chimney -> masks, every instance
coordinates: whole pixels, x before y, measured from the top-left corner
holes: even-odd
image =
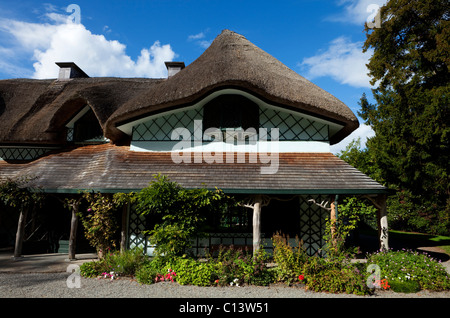
[[[165,62],[168,72],[168,78],[169,78],[176,74],[184,68],[185,68],[185,63],[183,62]]]
[[[58,80],[68,80],[74,78],[88,78],[89,76],[74,63],[72,62],[56,62],[56,63],[60,68],[58,78]]]

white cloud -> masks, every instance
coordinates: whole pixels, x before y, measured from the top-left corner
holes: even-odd
[[[33,78],[55,78],[59,72],[55,62],[74,62],[78,65],[90,76],[146,77],[156,78],[165,77],[167,72],[164,62],[173,60],[176,55],[169,44],[163,45],[157,40],[148,48],[143,48],[135,61],[127,54],[125,45],[115,40],[108,40],[102,35],[93,34],[81,24],[74,23],[64,15],[48,12],[47,17],[54,23],[31,23],[6,19],[0,20],[0,32],[6,32],[14,37],[15,43],[11,43],[15,50],[22,54],[26,53],[34,62],[34,69]],[[0,64],[10,64],[6,57],[0,57]]]
[[[366,64],[373,53],[370,49],[365,53],[362,52],[362,42],[351,42],[347,37],[341,36],[331,42],[327,50],[314,56],[303,59],[299,66],[307,68],[306,77],[311,79],[319,77],[329,76],[341,84],[346,84],[355,87],[364,87],[368,88],[372,87],[369,82],[368,70]]]
[[[371,127],[367,125],[363,124],[362,124],[354,131],[340,142],[337,144],[330,146],[332,154],[336,154],[345,149],[350,142],[358,138],[359,136],[361,139],[361,147],[364,148],[367,140],[369,138],[375,136],[375,133]]]
[[[198,40],[204,38],[205,36],[204,32],[200,32],[200,33],[193,35],[189,35],[188,38],[190,40]]]
[[[195,41],[201,48],[205,49],[209,47],[212,42],[212,40],[205,40],[204,38],[206,37],[205,32],[200,32],[200,33],[192,35],[189,35],[188,38],[189,41]]]

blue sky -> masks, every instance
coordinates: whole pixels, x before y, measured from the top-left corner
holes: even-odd
[[[220,1],[211,0],[181,1],[166,0],[128,1],[121,0],[95,1],[76,0],[62,1],[1,0],[0,5],[0,79],[15,78],[56,78],[57,71],[56,61],[74,61],[91,76],[146,77],[166,77],[164,61],[169,60],[184,61],[187,65],[199,57],[217,35],[224,29],[229,29],[243,35],[253,43],[279,60],[287,66],[343,101],[356,113],[359,108],[358,101],[364,91],[370,99],[372,95],[365,65],[372,52],[363,53],[361,47],[365,37],[363,23],[374,14],[369,5],[383,5],[384,0],[334,0],[260,1],[244,0]],[[360,135],[363,141],[374,133],[360,119],[361,127],[351,137],[331,149],[335,153],[344,147],[353,138]],[[73,11],[68,9],[71,4],[75,4]]]

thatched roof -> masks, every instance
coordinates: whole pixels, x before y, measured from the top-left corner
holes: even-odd
[[[107,129],[111,131],[119,124],[131,121],[135,118],[149,113],[194,103],[209,93],[222,88],[233,87],[245,90],[272,104],[290,107],[317,116],[343,124],[345,128],[331,139],[332,144],[341,140],[359,126],[358,120],[352,111],[342,102],[335,97],[304,78],[261,49],[254,45],[243,36],[228,30],[224,30],[201,56],[174,76],[133,99],[130,100],[114,113],[107,123]]]
[[[67,81],[49,80],[36,80],[22,79],[0,80],[0,143],[23,144],[61,144],[65,142],[64,125],[87,104],[92,108],[101,126],[105,129],[105,124],[110,115],[133,96],[149,89],[162,80],[156,79],[93,78],[80,78]],[[118,134],[113,139],[121,139]]]
[[[337,143],[359,126],[357,118],[347,106],[336,98],[307,80],[264,51],[257,47],[242,36],[226,29],[216,38],[208,49],[197,59],[178,73],[167,79],[86,78],[71,79],[67,81],[49,80],[28,80],[24,79],[0,80],[0,144],[36,143],[41,144],[64,144],[64,125],[87,104],[91,107],[97,117],[106,137],[117,143],[126,136],[116,126],[156,112],[181,107],[195,103],[214,91],[224,88],[235,88],[246,91],[271,104],[294,109],[341,124],[345,127],[331,138],[331,144]]]

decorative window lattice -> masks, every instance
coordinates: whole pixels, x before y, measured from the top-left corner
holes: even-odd
[[[258,140],[271,140],[270,128],[279,128],[279,141],[292,141],[296,140],[311,141],[328,141],[328,125],[305,118],[301,116],[269,108],[260,108],[259,113],[259,128],[267,128],[267,135],[260,135]],[[132,141],[172,141],[171,136],[174,129],[179,128],[186,128],[191,132],[191,136],[199,136],[203,137],[203,131],[194,131],[195,128],[201,128],[194,126],[194,120],[203,120],[203,109],[190,109],[192,110],[183,111],[159,117],[133,127]]]
[[[327,198],[317,195],[319,196],[300,197],[300,231],[301,235],[299,239],[303,240],[304,247],[306,248],[307,254],[311,256],[317,254],[324,244],[324,238],[323,240],[326,222],[326,218],[330,213],[326,210],[308,201],[310,198],[314,199],[318,202],[321,202]]]
[[[203,116],[203,109],[192,109],[159,117],[133,127],[132,140],[135,141],[170,141],[172,133],[176,128],[186,128],[191,132],[191,136],[203,136],[202,130],[194,131],[194,120],[202,120]]]
[[[285,141],[299,140],[308,141],[328,141],[328,125],[304,118],[300,115],[294,115],[290,113],[280,111],[268,108],[260,108],[260,128],[267,128],[267,135],[260,135],[258,139],[270,140],[270,128],[279,128],[279,141]]]
[[[72,142],[74,139],[74,128],[67,128],[67,141]]]
[[[146,237],[143,233],[146,228],[146,221],[144,217],[136,212],[135,209],[131,209],[130,211],[128,223],[128,248],[132,248],[137,247],[143,248],[145,250],[147,249],[148,241]]]
[[[50,151],[50,149],[42,148],[0,148],[0,159],[7,160],[33,160],[43,155],[49,151]]]

